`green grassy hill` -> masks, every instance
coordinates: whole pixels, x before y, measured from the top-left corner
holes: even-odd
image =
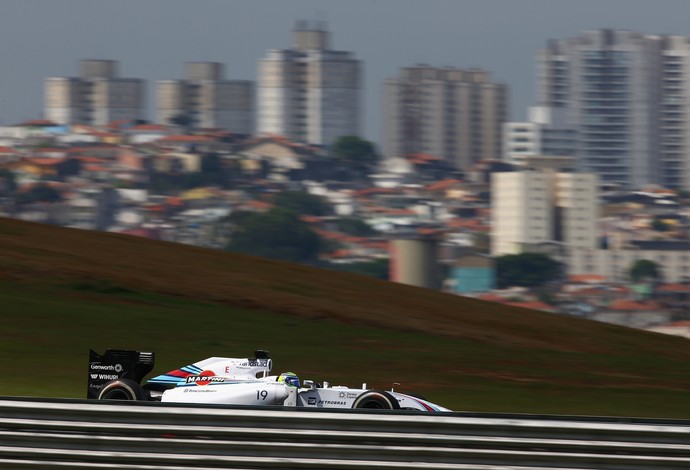
[[[161,373],[209,356],[244,357],[257,348],[270,349],[277,372],[290,370],[305,378],[352,386],[363,383],[384,389],[399,381],[396,390],[417,393],[455,410],[674,417],[690,418],[690,344],[688,340],[474,300],[368,278],[210,250],[119,235],[67,229],[0,218],[0,373],[6,379],[0,383],[0,396],[85,397],[88,349],[102,351],[108,347],[156,351],[156,371]]]

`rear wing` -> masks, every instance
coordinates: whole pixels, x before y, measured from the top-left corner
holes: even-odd
[[[89,362],[87,397],[89,399],[97,399],[100,391],[106,383],[122,378],[133,380],[139,383],[154,368],[155,354],[152,352],[142,352],[127,350],[123,350],[107,349],[103,355],[101,355],[90,349]]]

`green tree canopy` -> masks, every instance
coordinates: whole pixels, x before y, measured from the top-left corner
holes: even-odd
[[[379,156],[373,143],[356,136],[342,136],[336,140],[333,146],[332,152],[337,161],[343,166],[359,172],[365,172],[369,170],[378,162]]]
[[[329,269],[372,277],[384,280],[389,280],[389,274],[390,268],[388,259],[378,259],[380,260],[375,260],[363,262],[338,264],[332,262],[329,266]]]
[[[18,194],[17,201],[20,203],[48,202],[50,203],[62,201],[62,195],[57,190],[45,183],[41,183],[36,185],[26,192]]]
[[[546,255],[538,253],[524,253],[520,254],[508,255],[496,257],[497,284],[499,288],[504,288],[516,286],[527,287],[533,287],[540,286],[549,281],[556,280],[561,276],[562,268],[561,264]]]
[[[0,193],[4,193],[9,194],[14,193],[17,189],[16,176],[13,172],[9,170],[4,169],[0,171]]]
[[[662,232],[666,232],[670,230],[672,228],[671,227],[668,223],[661,219],[654,219],[651,224],[651,228],[656,231]]]
[[[328,215],[331,211],[328,201],[323,197],[302,191],[296,191],[288,190],[276,194],[272,200],[277,207],[281,207],[303,215],[308,215],[321,216]]]
[[[230,242],[227,247],[228,251],[240,252],[268,258],[284,260],[295,262],[308,263],[317,261],[320,248],[320,237],[310,229],[308,225],[300,220],[299,215],[294,212],[284,208],[274,208],[265,213],[254,214],[240,218],[240,223],[235,226]]]
[[[377,231],[360,219],[353,217],[343,217],[338,219],[336,223],[338,230],[349,235],[365,237],[375,235]]]
[[[190,128],[194,123],[194,119],[191,115],[182,113],[181,114],[177,114],[171,117],[169,120],[170,123],[184,128]]]
[[[655,280],[661,278],[661,272],[659,266],[656,262],[644,259],[641,259],[634,262],[630,269],[629,273],[630,277],[633,281],[638,282],[647,279]]]

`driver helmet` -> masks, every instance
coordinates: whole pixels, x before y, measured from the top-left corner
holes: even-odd
[[[291,372],[286,372],[284,373],[283,373],[279,376],[277,381],[280,382],[286,383],[286,385],[296,387],[300,387],[300,382],[298,377],[295,373]]]

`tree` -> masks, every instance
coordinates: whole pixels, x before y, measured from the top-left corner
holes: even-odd
[[[317,261],[320,248],[320,237],[310,229],[308,225],[300,220],[299,215],[292,211],[282,208],[274,208],[267,212],[241,217],[233,232],[231,240],[227,247],[228,251],[240,252],[268,258],[305,263]]]
[[[0,193],[11,194],[17,190],[16,175],[11,171],[3,169],[4,170],[0,170]]]
[[[336,140],[333,146],[332,152],[338,163],[345,167],[353,170],[358,173],[366,173],[378,162],[379,156],[376,151],[374,144],[357,136],[342,136]]]
[[[389,280],[389,274],[390,268],[388,259],[375,260],[362,262],[342,264],[331,263],[328,267],[329,269],[372,277],[384,280]]]
[[[634,262],[630,269],[629,273],[630,277],[633,281],[638,282],[647,279],[655,280],[660,278],[661,274],[659,266],[656,262],[644,259],[641,259]]]
[[[217,185],[225,188],[229,186],[229,173],[223,164],[222,158],[216,153],[203,154],[200,161],[200,172],[202,176],[201,180],[203,185]]]
[[[540,286],[550,281],[559,279],[562,272],[562,265],[548,256],[540,253],[523,253],[521,254],[507,255],[501,256],[496,258],[496,263],[497,283],[499,288],[504,288],[513,286],[532,287]]]
[[[353,236],[366,237],[374,235],[377,233],[370,225],[360,219],[352,217],[344,217],[338,219],[336,223],[339,231]]]
[[[275,205],[292,211],[298,214],[307,215],[320,216],[327,215],[331,212],[329,204],[325,198],[320,196],[311,194],[303,191],[292,191],[288,190],[276,194],[273,199]]]
[[[661,219],[654,219],[651,224],[651,228],[656,231],[662,232],[666,232],[670,230],[672,228],[671,227],[668,223]]]
[[[477,252],[485,254],[489,254],[491,249],[491,239],[489,234],[484,232],[476,232],[472,234],[473,246]]]
[[[191,127],[194,123],[194,119],[191,115],[182,113],[181,114],[177,114],[171,117],[169,120],[170,123],[181,127],[186,129]]]
[[[36,185],[26,192],[24,193],[20,193],[17,197],[17,201],[21,204],[40,202],[46,202],[50,203],[62,201],[62,196],[59,191],[45,183],[41,183]]]
[[[677,190],[677,194],[679,198],[684,199],[689,199],[690,197],[690,191],[686,190]]]

